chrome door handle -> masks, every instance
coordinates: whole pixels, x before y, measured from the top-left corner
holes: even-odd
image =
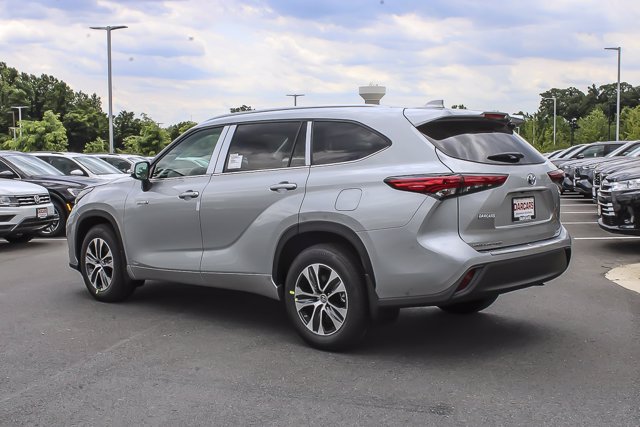
[[[288,191],[291,190],[295,190],[297,187],[297,183],[281,182],[280,183],[270,186],[270,190],[273,191],[279,191],[284,190]]]
[[[199,196],[199,192],[195,191],[188,191],[181,193],[178,197],[181,199],[187,199],[196,198]]]

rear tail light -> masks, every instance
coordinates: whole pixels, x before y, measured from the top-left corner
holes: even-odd
[[[509,175],[490,175],[452,174],[450,175],[429,175],[411,176],[389,177],[383,181],[388,185],[397,190],[413,192],[430,195],[439,199],[477,192],[497,187],[503,184]]]
[[[493,112],[485,112],[484,114],[483,112],[483,117],[488,119],[499,120],[506,120],[507,118],[507,114],[503,113]]]
[[[472,281],[478,269],[479,268],[476,268],[469,270],[462,279],[458,285],[454,293],[459,293],[467,288]]]
[[[561,184],[563,182],[564,178],[564,174],[563,170],[559,169],[556,169],[556,170],[548,172],[548,175],[553,182],[557,184]]]

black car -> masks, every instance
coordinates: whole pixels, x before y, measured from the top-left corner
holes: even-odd
[[[86,177],[67,176],[47,163],[33,156],[18,152],[8,151],[0,151],[0,178],[11,179],[18,179],[37,184],[47,188],[59,219],[38,233],[42,236],[50,237],[64,235],[67,217],[75,203],[75,199],[79,192],[86,187],[102,181]]]
[[[612,174],[602,181],[598,197],[598,214],[599,218],[598,222],[601,228],[614,233],[640,235],[640,167],[633,167]]]

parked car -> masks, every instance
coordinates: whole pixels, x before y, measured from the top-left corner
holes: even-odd
[[[87,289],[96,300],[108,302],[125,300],[143,280],[164,280],[245,291],[284,301],[287,315],[302,338],[320,349],[341,349],[356,343],[364,334],[371,318],[394,318],[401,307],[436,306],[450,313],[474,313],[489,307],[502,293],[542,284],[562,274],[570,262],[571,240],[559,217],[559,193],[555,183],[563,174],[515,132],[507,114],[438,108],[397,108],[363,106],[287,109],[226,115],[201,123],[178,138],[149,163],[137,162],[133,176],[82,191],[68,221],[69,264],[82,274]],[[183,159],[206,159],[206,167]]]
[[[618,172],[608,175],[602,182],[598,197],[598,223],[600,227],[610,232],[623,234],[640,235],[640,166],[633,168],[628,168]]]
[[[551,159],[553,164],[557,166],[558,166],[557,161],[559,161],[563,162],[566,160],[570,160],[573,154],[577,151],[581,150],[586,144],[579,144],[567,148],[555,155],[553,159]]]
[[[122,173],[130,174],[132,172],[133,166],[135,163],[146,160],[146,158],[137,155],[121,154],[95,154],[95,156],[101,159],[116,168]]]
[[[580,148],[565,155],[552,159],[552,163],[561,168],[566,163],[576,159],[582,159],[602,157],[610,153],[623,145],[626,141],[607,141],[603,142],[596,142],[582,145]]]
[[[63,152],[37,152],[31,154],[48,163],[68,176],[84,176],[104,180],[111,180],[122,177],[122,172],[108,163],[94,156],[80,153]]]
[[[549,159],[551,159],[555,156],[559,154],[564,150],[561,149],[559,150],[555,150],[551,152],[543,153],[543,157],[544,156]]]
[[[37,234],[43,237],[52,237],[64,235],[66,227],[66,220],[69,213],[74,206],[76,197],[82,189],[89,185],[94,185],[103,181],[82,176],[67,176],[49,164],[38,158],[24,153],[11,151],[0,151],[0,172],[4,172],[4,178],[34,183],[45,187],[50,194],[57,218],[46,227],[39,230]]]
[[[634,157],[640,153],[638,150],[640,147],[640,141],[630,141],[622,144],[616,149],[602,157],[592,157],[573,160],[565,163],[562,167],[565,174],[565,178],[562,189],[576,191],[585,197],[592,198],[593,192],[593,186],[594,170],[598,165],[607,163],[612,159],[614,160],[629,157]],[[638,154],[634,154],[636,150]]]
[[[32,239],[37,231],[47,226],[56,219],[54,208],[47,191],[44,187],[30,183],[11,180],[0,180],[0,236],[12,243],[25,243]],[[0,177],[7,175],[7,171],[0,171]]]
[[[640,166],[640,151],[633,151],[630,155],[617,159],[613,159],[597,166],[594,170],[593,191],[592,189],[593,197],[597,199],[598,192],[602,182],[610,175],[624,170]]]

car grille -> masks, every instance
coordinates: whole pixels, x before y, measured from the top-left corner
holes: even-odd
[[[40,194],[42,195],[25,195],[16,197],[19,206],[24,206],[35,205],[46,204],[50,202],[50,195]]]
[[[599,172],[594,174],[594,183],[593,181],[594,186],[599,186],[601,182],[601,174]]]

